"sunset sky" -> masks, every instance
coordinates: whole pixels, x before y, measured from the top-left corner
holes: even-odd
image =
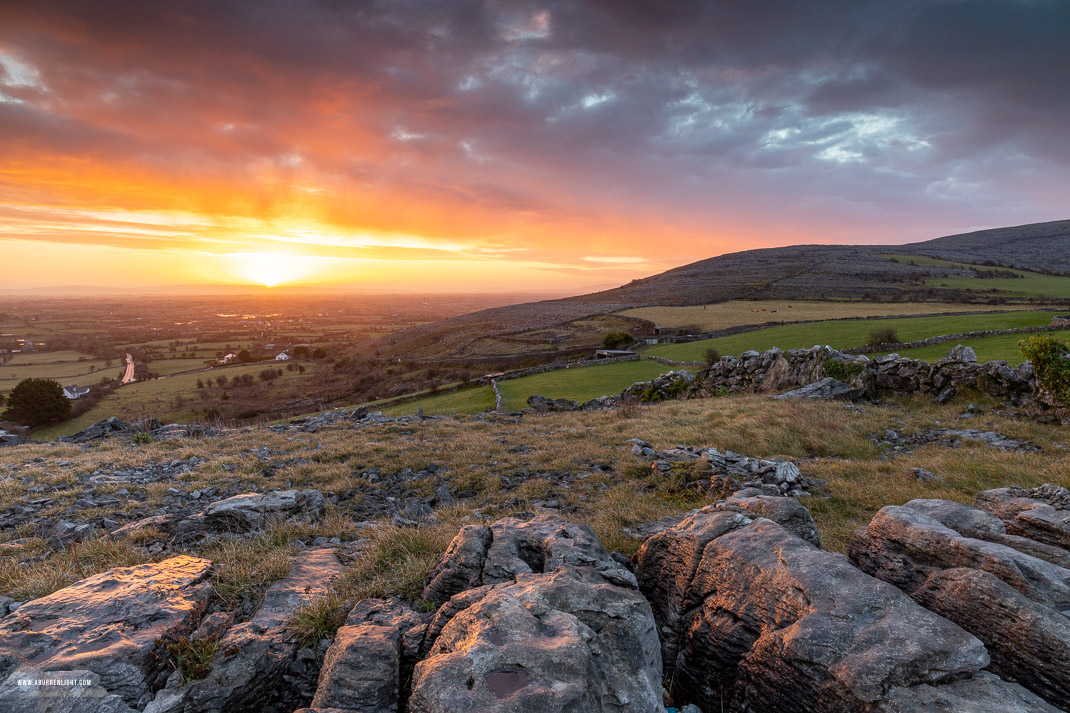
[[[0,3],[0,288],[76,285],[147,287],[181,284],[328,284],[382,291],[588,291],[724,252],[802,242],[906,242],[982,228],[1070,218],[1070,1],[873,0],[508,2],[504,1],[145,2],[8,0]]]

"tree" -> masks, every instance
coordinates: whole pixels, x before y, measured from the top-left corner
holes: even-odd
[[[616,349],[627,348],[633,344],[635,340],[630,334],[620,331],[611,331],[604,336],[603,345],[606,349]]]
[[[64,395],[62,386],[56,380],[31,378],[20,381],[8,396],[8,407],[2,417],[27,426],[38,426],[66,418],[71,411],[71,403]]]
[[[307,346],[302,345],[294,347],[293,352],[293,356],[296,358],[309,358],[309,350]]]
[[[704,354],[704,358],[707,365],[711,366],[720,360],[721,356],[718,350],[714,348],[710,347],[705,350]]]
[[[227,380],[228,380],[226,375],[220,375],[216,377],[216,382],[219,387],[223,387],[227,384]]]
[[[253,360],[251,355],[247,349],[243,349],[239,351],[237,356],[239,361],[243,363],[248,363]]]
[[[312,352],[312,357],[317,359],[321,359],[326,357],[326,351],[322,348],[316,347]]]

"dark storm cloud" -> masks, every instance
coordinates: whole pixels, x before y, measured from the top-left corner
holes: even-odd
[[[504,236],[564,249],[575,240],[552,238],[552,215],[583,222],[609,214],[660,223],[677,222],[687,236],[747,225],[778,239],[913,239],[971,227],[1067,217],[1064,206],[1036,186],[1070,178],[1070,3],[1060,0],[873,0],[685,2],[675,0],[563,2],[289,2],[19,2],[0,5],[0,140],[0,162],[104,154],[113,165],[150,174],[206,177],[213,190],[228,182],[259,207],[278,199],[279,185],[305,177],[337,195],[368,197],[324,206],[325,215],[366,227],[433,233],[425,224],[445,225],[438,234]],[[373,216],[373,205],[415,206],[427,219]],[[684,258],[718,250],[714,244],[672,246]],[[268,172],[272,189],[254,188]]]

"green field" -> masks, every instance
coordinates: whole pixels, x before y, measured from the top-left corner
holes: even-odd
[[[421,407],[426,415],[449,414],[455,411],[461,413],[472,414],[495,408],[495,402],[493,392],[489,386],[483,386],[428,397],[418,400],[386,407],[381,409],[386,416],[396,416],[415,413]],[[369,410],[375,410],[374,404],[369,404]]]
[[[774,347],[785,349],[807,348],[820,344],[843,348],[865,345],[869,332],[878,329],[893,328],[901,341],[908,342],[938,335],[984,330],[1048,325],[1055,313],[1038,311],[1021,311],[1009,313],[951,316],[915,317],[880,320],[846,320],[787,325],[767,328],[719,338],[686,343],[657,345],[644,348],[642,352],[680,361],[702,361],[706,350],[712,346],[723,355],[737,355],[749,349],[761,351]]]
[[[605,395],[616,395],[635,382],[650,380],[673,368],[652,360],[644,360],[564,369],[498,382],[498,387],[503,397],[505,410],[518,411],[526,407],[528,397],[537,394],[551,398],[567,398],[581,403]]]
[[[883,257],[894,258],[903,263],[913,262],[917,265],[982,270],[992,269],[1007,270],[1019,275],[1019,278],[992,278],[950,277],[929,279],[926,283],[931,286],[976,291],[1000,290],[1008,296],[1023,297],[1041,297],[1070,298],[1070,277],[1056,276],[1022,270],[1014,270],[962,263],[917,255],[884,255]]]
[[[0,366],[0,392],[10,391],[23,379],[32,378],[53,379],[65,386],[69,385],[90,386],[98,383],[105,378],[117,378],[121,376],[122,364],[118,359],[112,360],[112,368],[105,368],[106,361],[90,355],[74,351],[61,351],[18,354],[12,355],[8,363]]]
[[[195,420],[200,402],[197,395],[196,383],[198,379],[209,380],[225,374],[229,379],[244,373],[250,373],[255,376],[265,369],[278,366],[272,362],[181,375],[129,384],[121,387],[106,397],[90,411],[74,419],[36,430],[31,435],[38,440],[49,440],[61,435],[68,435],[87,427],[96,421],[116,415],[128,421],[154,416],[164,421],[186,422]],[[310,378],[310,374],[303,375],[283,369],[283,374],[276,380],[275,385],[289,382],[293,380]],[[229,386],[223,388],[235,398],[240,398],[244,390],[258,387],[233,388]],[[184,400],[183,404],[176,403],[176,396]],[[220,388],[213,386],[213,392]]]
[[[148,366],[149,371],[163,376],[185,371],[205,368],[210,365],[205,363],[205,359],[187,359],[183,358],[177,359],[166,358],[153,360]]]
[[[503,397],[505,411],[519,411],[526,407],[528,397],[537,394],[553,398],[566,398],[582,402],[606,395],[616,395],[635,382],[650,380],[673,368],[651,360],[644,360],[564,369],[513,379],[498,381],[498,387]],[[414,413],[422,407],[426,414],[448,414],[455,410],[461,413],[477,413],[494,407],[493,391],[488,387],[479,387],[429,397],[418,400],[382,408],[384,415],[393,416]],[[368,404],[369,408],[375,409],[374,404]]]
[[[979,362],[1004,360],[1011,365],[1018,364],[1025,360],[1019,349],[1019,341],[1027,341],[1032,334],[1009,334],[951,342],[932,346],[901,350],[897,352],[904,356],[930,362],[935,362],[947,355],[948,351],[958,343],[974,348]],[[1063,331],[1050,333],[1060,338],[1070,342],[1070,333]]]

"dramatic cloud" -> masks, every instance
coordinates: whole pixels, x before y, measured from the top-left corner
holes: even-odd
[[[439,279],[446,287],[483,271],[561,287],[611,284],[721,252],[795,242],[902,242],[983,227],[1066,218],[1065,188],[1070,182],[1070,4],[1062,0],[851,0],[506,2],[327,1],[38,2],[0,4],[0,250],[15,241],[223,255],[278,251],[376,262],[445,261]]]

